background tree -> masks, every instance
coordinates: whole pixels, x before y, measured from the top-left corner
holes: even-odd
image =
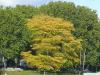
[[[96,59],[97,55],[97,49],[99,49],[100,41],[99,43],[100,39],[97,39],[98,36],[99,38],[99,30],[96,28],[100,28],[98,24],[97,25],[98,21],[98,18],[96,12],[97,11],[95,11],[83,6],[75,6],[75,4],[74,3],[60,2],[52,2],[46,5],[42,5],[40,8],[40,11],[43,13],[50,15],[50,16],[59,17],[63,18],[63,19],[71,21],[73,23],[76,30],[72,33],[78,38],[82,38],[83,40],[82,44],[83,50],[84,52],[85,50],[86,59],[85,63],[88,65],[90,65],[95,66],[97,62],[96,60],[98,59]]]
[[[28,32],[29,32],[25,26],[25,24],[24,26],[25,22],[24,18],[20,15],[20,13],[13,11],[13,8],[8,7],[6,8],[1,8],[0,11],[0,54],[2,54],[5,58],[10,59],[12,59],[16,57],[19,57],[20,52],[24,50],[26,49],[24,48],[26,48],[29,41],[29,36]]]
[[[42,71],[42,70],[53,71],[58,71],[63,64],[66,63],[68,64],[65,66],[67,66],[71,65],[70,66],[79,64],[80,59],[79,56],[80,50],[81,48],[80,39],[77,39],[70,33],[75,30],[73,26],[73,24],[68,21],[65,21],[59,18],[54,18],[49,16],[39,15],[41,16],[36,16],[32,18],[32,19],[28,21],[27,26],[32,32],[32,37],[33,35],[32,42],[32,48],[31,52],[22,52],[22,54],[21,54],[24,60],[28,63],[29,67],[34,67]],[[67,63],[68,61],[70,63]]]
[[[31,6],[19,5],[17,5],[14,9],[14,11],[20,13],[22,15],[24,15],[22,16],[26,19],[32,18],[34,15],[39,14],[39,11],[37,7]]]

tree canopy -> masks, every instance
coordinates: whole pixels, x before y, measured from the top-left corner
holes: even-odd
[[[59,17],[65,20],[69,20],[70,21],[74,24],[75,30],[73,33],[77,38],[81,38],[83,40],[82,45],[83,51],[85,51],[86,57],[86,63],[93,66],[94,65],[96,65],[97,61],[97,49],[100,49],[99,47],[100,43],[100,39],[98,39],[99,35],[98,36],[99,30],[96,28],[100,28],[98,24],[98,18],[95,10],[90,9],[84,6],[77,6],[73,3],[69,2],[64,2],[58,1],[60,2],[50,2],[50,3],[46,5],[42,5],[40,8],[40,11],[43,13],[50,15],[50,16]]]
[[[30,65],[33,65],[29,67],[34,67],[35,65],[38,69],[45,70],[43,69],[50,70],[58,70],[61,66],[63,61],[64,61],[63,67],[66,68],[70,67],[74,64],[79,64],[76,61],[76,54],[79,57],[79,47],[77,50],[78,44],[78,39],[82,39],[81,45],[83,52],[81,53],[85,53],[86,57],[86,59],[85,63],[87,67],[90,66],[95,66],[100,65],[100,40],[100,21],[97,16],[96,11],[84,6],[77,6],[73,3],[69,2],[64,2],[58,1],[60,2],[51,2],[45,5],[44,5],[37,7],[32,6],[18,5],[15,7],[0,7],[0,55],[1,55],[8,59],[12,59],[16,57],[20,57],[19,54],[24,51],[32,51],[30,52],[26,52],[22,54],[23,58],[25,54],[25,56],[25,57],[28,61],[26,62],[30,62],[34,61],[35,62],[35,58],[38,59],[36,62],[41,61],[40,63],[35,63],[36,64],[31,63]],[[48,63],[50,63],[52,60],[54,64],[57,60],[58,62],[58,66],[56,65],[49,66],[52,64],[43,66],[42,67],[38,65],[40,64],[44,65],[46,63],[41,63],[43,61],[47,61],[47,60],[49,57],[50,61],[48,59]],[[57,59],[54,57],[59,56],[63,58],[59,59],[62,60],[60,63],[58,58]],[[42,14],[48,15],[49,16],[39,15]],[[29,59],[31,56],[33,60],[29,60]],[[28,54],[29,56],[30,57],[26,57]],[[78,59],[77,57],[77,61],[79,61],[79,58]],[[70,42],[68,41],[74,41],[72,42],[68,43]],[[41,60],[39,59],[43,58],[43,60]],[[51,66],[56,66],[55,68]],[[75,51],[75,55],[74,53]]]
[[[63,19],[51,17],[50,16],[38,15],[40,16],[35,16],[30,20],[28,21],[27,26],[32,32],[32,37],[33,35],[32,42],[32,48],[31,52],[23,52],[22,55],[24,59],[28,64],[29,65],[31,65],[31,67],[36,67],[37,69],[44,70],[51,70],[55,71],[59,70],[62,65],[66,62],[70,62],[67,65],[67,66],[70,65],[72,66],[73,65],[79,64],[80,58],[79,54],[80,52],[81,46],[80,39],[76,39],[72,34],[71,32],[75,30],[72,23],[68,21],[63,20]]]
[[[19,14],[21,13],[15,12],[12,10],[11,9],[13,8],[3,8],[5,9],[0,9],[0,54],[6,58],[8,59],[12,59],[19,56],[21,51],[25,50],[25,48],[26,48],[29,41],[29,38],[28,31],[24,24],[25,24],[25,22],[21,15]]]

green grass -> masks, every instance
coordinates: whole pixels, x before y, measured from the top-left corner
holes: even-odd
[[[7,75],[39,75],[41,74],[36,72],[30,71],[15,71],[13,72],[7,72]]]
[[[33,71],[12,71],[12,72],[7,72],[7,75],[43,75],[43,73],[33,72]],[[73,75],[73,74],[62,74],[63,73],[55,74],[55,73],[49,73],[45,75]],[[74,75],[75,75],[75,74]]]

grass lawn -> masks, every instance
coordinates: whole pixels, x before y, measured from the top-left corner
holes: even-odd
[[[21,72],[17,71],[13,71],[11,72],[7,72],[7,75],[43,75],[43,73],[41,73],[41,74],[36,72],[30,71],[19,71]],[[64,74],[61,73],[57,74],[53,73],[49,73],[45,75],[79,75],[77,74],[68,74],[62,73]]]
[[[14,71],[10,72],[7,72],[7,75],[43,75],[41,74],[36,72],[30,71],[19,71],[21,72],[17,71],[12,72]]]

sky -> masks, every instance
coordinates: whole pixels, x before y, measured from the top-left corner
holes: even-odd
[[[88,7],[92,9],[96,10],[99,17],[100,19],[100,0],[0,0],[0,5],[6,6],[10,6],[23,5],[29,5],[38,6],[49,3],[51,1],[62,1],[73,2],[77,5],[87,6]]]

